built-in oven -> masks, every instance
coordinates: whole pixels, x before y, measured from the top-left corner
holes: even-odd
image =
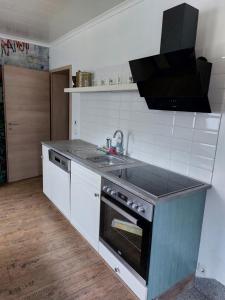
[[[153,211],[153,205],[138,197],[126,190],[108,180],[103,178],[102,182],[101,203],[100,226],[100,241],[112,252],[139,278],[146,283],[148,278],[149,265],[151,245]]]

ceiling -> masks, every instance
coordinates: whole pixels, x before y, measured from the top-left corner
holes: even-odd
[[[123,0],[0,0],[0,33],[8,35],[11,35],[26,39],[30,39],[44,43],[50,43],[71,30],[78,27],[117,5],[125,1]]]

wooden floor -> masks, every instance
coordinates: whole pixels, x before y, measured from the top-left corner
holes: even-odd
[[[41,178],[37,178],[7,185],[0,187],[0,300],[14,299],[61,300],[77,299],[132,300],[136,299],[124,285],[119,280],[98,255],[64,218],[50,203],[42,193]]]

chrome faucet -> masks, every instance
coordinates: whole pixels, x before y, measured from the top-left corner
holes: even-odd
[[[124,154],[124,150],[123,146],[124,136],[123,132],[120,130],[116,130],[114,134],[113,133],[113,138],[114,138],[118,135],[116,134],[120,134],[120,142],[118,146],[119,150],[117,150],[118,153],[122,155]]]

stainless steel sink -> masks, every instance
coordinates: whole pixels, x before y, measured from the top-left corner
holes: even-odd
[[[95,163],[103,167],[112,166],[120,165],[128,163],[127,162],[127,160],[122,158],[111,155],[102,155],[100,156],[96,156],[87,158],[88,161]]]
[[[93,163],[97,165],[97,167],[104,168],[102,167],[118,166],[128,164],[132,164],[136,161],[126,156],[120,156],[107,154],[103,154],[103,153],[100,149],[92,148],[94,147],[87,149],[83,150],[79,149],[67,149],[67,152],[71,155],[77,158],[79,158],[87,161],[88,162]]]

